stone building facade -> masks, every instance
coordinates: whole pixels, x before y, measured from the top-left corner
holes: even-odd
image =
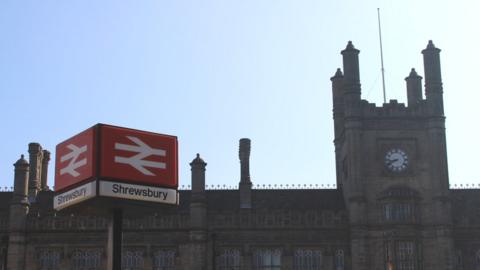
[[[124,216],[123,269],[152,269],[156,270],[189,269],[215,269],[382,270],[386,269],[407,270],[470,270],[480,269],[480,190],[449,189],[442,86],[439,51],[430,41],[423,53],[425,76],[425,100],[422,93],[422,79],[413,69],[406,79],[408,102],[406,106],[393,100],[380,107],[361,99],[358,52],[350,42],[343,52],[343,73],[339,69],[332,78],[334,137],[337,177],[337,189],[253,189],[249,173],[250,140],[241,138],[239,150],[241,174],[238,190],[206,190],[205,185],[206,164],[198,155],[191,163],[192,179],[191,190],[180,190],[180,205],[137,208]],[[57,269],[106,269],[107,229],[108,217],[95,213],[88,206],[67,211],[54,212],[53,207],[53,192],[47,188],[47,171],[50,153],[35,142],[29,145],[29,162],[23,156],[15,163],[14,191],[0,193],[0,269],[52,270]]]

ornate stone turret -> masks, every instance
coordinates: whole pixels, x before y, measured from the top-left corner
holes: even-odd
[[[196,157],[190,164],[192,175],[191,184],[192,186],[190,208],[190,240],[191,242],[189,247],[191,256],[189,262],[189,269],[206,269],[207,261],[206,251],[207,231],[207,209],[205,189],[205,168],[207,164],[198,153]]]
[[[49,189],[47,184],[48,178],[48,167],[50,159],[50,152],[47,150],[43,150],[43,155],[41,171],[41,187],[40,185],[41,190],[47,190]]]
[[[42,163],[43,155],[42,148],[39,143],[30,143],[28,151],[29,153],[30,170],[29,183],[29,198],[31,201],[35,201],[36,196],[41,187]]]
[[[9,239],[7,259],[8,261],[7,269],[12,270],[21,270],[25,269],[25,253],[26,239],[25,235],[27,214],[29,210],[29,203],[27,198],[28,194],[29,164],[22,155],[20,159],[14,164],[15,169],[14,180],[14,186],[13,197],[10,206],[9,229]]]
[[[422,87],[421,83],[422,81],[422,77],[417,74],[414,68],[413,67],[408,77],[405,78],[407,87],[407,93],[408,105],[409,107],[416,106],[422,99]]]
[[[241,177],[239,185],[240,201],[240,208],[251,208],[252,206],[251,194],[252,184],[250,177],[249,164],[250,150],[251,146],[251,142],[249,138],[240,139],[239,148],[239,155],[241,171]]]

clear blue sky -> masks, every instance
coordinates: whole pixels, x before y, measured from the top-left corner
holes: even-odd
[[[207,163],[207,184],[234,185],[239,182],[238,140],[243,137],[252,138],[251,173],[254,184],[333,184],[335,180],[330,78],[341,64],[340,52],[351,39],[359,50],[363,98],[378,104],[382,103],[377,17],[377,6],[381,9],[386,72],[387,98],[406,102],[404,79],[413,66],[423,76],[422,51],[430,38],[440,48],[444,83],[450,179],[454,183],[478,183],[477,166],[480,144],[476,143],[479,93],[478,75],[480,34],[479,1],[355,1],[253,0],[231,1],[164,1],[27,1],[5,0],[0,2],[0,109],[1,125],[0,186],[13,186],[13,164],[22,153],[27,154],[27,143],[34,141],[53,152],[57,143],[99,122],[179,136],[180,147],[180,184],[187,185],[190,181],[189,163],[198,151]],[[49,186],[53,185],[53,157],[50,167]]]

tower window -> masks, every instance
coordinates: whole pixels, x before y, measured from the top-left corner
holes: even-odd
[[[320,270],[321,268],[321,251],[319,250],[305,249],[299,249],[295,251],[294,258],[294,269],[299,270]]]
[[[392,203],[388,203],[384,205],[384,217],[386,221],[414,221],[414,206],[412,203],[404,202],[394,202]]]
[[[259,249],[254,252],[254,258],[253,262],[255,270],[280,270],[281,268],[281,250],[279,249]]]

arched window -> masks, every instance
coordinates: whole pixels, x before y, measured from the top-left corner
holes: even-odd
[[[39,253],[39,258],[38,256],[39,264],[39,269],[42,270],[55,270],[59,269],[60,263],[60,251],[55,249],[41,249]]]
[[[173,250],[158,250],[154,252],[153,265],[153,269],[156,270],[173,270],[175,266],[175,251]]]
[[[254,254],[253,259],[254,269],[259,270],[280,270],[281,268],[281,250],[279,249],[258,249],[254,251]]]
[[[475,254],[475,270],[480,270],[480,250],[478,250]]]
[[[395,269],[402,270],[415,270],[415,253],[416,255],[415,248],[415,243],[412,241],[398,241],[397,244],[397,268]]]
[[[72,254],[72,265],[74,270],[93,270],[100,269],[101,265],[101,257],[102,253],[101,250],[97,249],[93,249],[89,250],[75,250]]]
[[[294,269],[297,270],[320,270],[321,268],[321,251],[319,250],[305,249],[297,249],[294,254]]]
[[[139,270],[143,269],[144,262],[143,253],[141,250],[130,250],[122,252],[122,270]]]
[[[220,255],[218,257],[218,269],[221,270],[233,270],[240,269],[241,264],[240,251],[237,249],[224,249]]]
[[[414,190],[408,187],[402,186],[398,186],[394,187],[391,187],[382,192],[378,197],[379,202],[382,207],[382,211],[383,221],[389,222],[393,222],[408,223],[416,222],[416,204],[419,198],[418,193]]]
[[[335,251],[335,270],[344,270],[345,268],[344,264],[345,266],[344,251],[342,249]]]

